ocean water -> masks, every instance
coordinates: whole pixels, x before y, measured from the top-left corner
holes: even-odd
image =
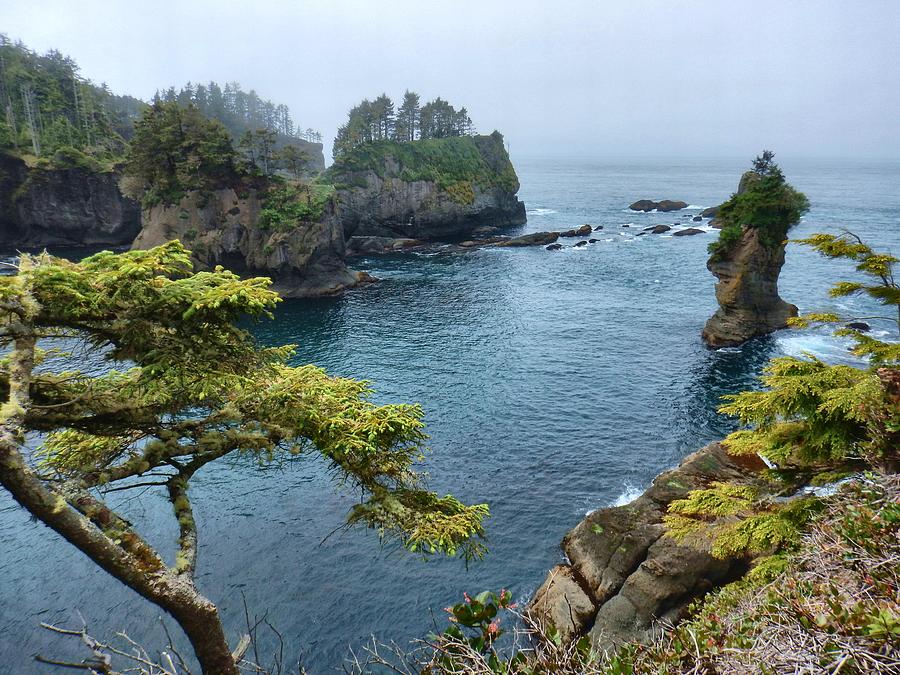
[[[716,305],[705,253],[714,231],[691,237],[635,236],[644,226],[673,223],[727,198],[747,164],[745,160],[599,161],[515,158],[529,221],[513,233],[603,224],[597,243],[576,250],[502,249],[362,259],[354,263],[382,281],[335,299],[282,302],[275,321],[253,327],[262,343],[298,345],[298,362],[314,362],[335,374],[370,379],[377,401],[419,401],[425,408],[432,451],[426,463],[433,489],[491,505],[488,557],[467,567],[458,560],[416,558],[362,530],[336,531],[356,497],[333,485],[322,462],[305,458],[276,468],[239,457],[208,468],[194,480],[194,500],[202,538],[197,586],[220,606],[230,636],[235,639],[244,622],[243,597],[256,615],[265,613],[312,672],[333,672],[371,637],[403,643],[444,624],[442,608],[468,592],[507,587],[524,602],[561,557],[560,538],[591,509],[627,502],[683,456],[733,429],[733,422],[715,413],[721,395],[750,387],[766,361],[775,355],[811,352],[830,360],[849,360],[845,344],[821,330],[778,333],[734,349],[709,351],[700,343],[699,332]],[[35,652],[72,657],[77,646],[53,639],[37,627],[40,621],[78,625],[80,612],[98,636],[122,629],[151,648],[164,645],[157,609],[106,575],[0,492],[0,672],[41,672],[30,659]],[[789,180],[810,197],[812,208],[792,236],[847,227],[877,246],[900,254],[900,163],[780,159]],[[827,284],[853,275],[850,267],[791,244],[780,282],[782,296],[805,310],[832,310],[856,316],[872,309],[861,299],[829,299]],[[164,495],[151,491],[117,499],[123,512],[163,550],[171,554],[177,534]],[[626,209],[637,198],[682,199],[692,205],[686,212],[639,214]]]

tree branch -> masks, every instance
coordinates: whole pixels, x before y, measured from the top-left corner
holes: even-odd
[[[179,473],[167,482],[170,502],[172,502],[175,515],[179,525],[178,551],[174,570],[177,575],[185,575],[192,579],[195,572],[197,556],[197,531],[191,504],[187,494],[189,477]]]

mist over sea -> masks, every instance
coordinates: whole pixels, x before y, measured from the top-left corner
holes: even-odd
[[[298,362],[313,362],[335,374],[371,380],[379,402],[422,402],[433,449],[427,463],[433,488],[470,502],[490,502],[489,557],[466,568],[459,560],[422,561],[362,530],[335,531],[358,496],[335,488],[322,461],[304,457],[279,467],[263,467],[247,456],[210,466],[192,482],[201,546],[197,587],[220,606],[232,642],[244,625],[242,593],[253,613],[263,614],[285,635],[289,655],[300,651],[312,672],[329,672],[371,636],[403,643],[445,624],[442,608],[468,592],[507,587],[525,602],[560,556],[559,540],[588,510],[627,501],[683,456],[735,428],[715,412],[720,396],[750,387],[768,358],[810,352],[829,361],[849,360],[845,344],[824,330],[784,331],[733,349],[709,351],[700,343],[700,329],[716,307],[706,248],[717,231],[686,237],[636,234],[649,225],[686,223],[702,208],[725,201],[750,163],[745,160],[595,161],[514,157],[529,222],[514,233],[604,225],[596,243],[557,251],[511,248],[360,259],[351,263],[383,281],[339,298],[281,302],[275,321],[253,327],[262,343],[298,345]],[[40,621],[77,625],[79,610],[99,638],[119,629],[153,649],[165,645],[156,608],[108,576],[45,526],[32,521],[4,490],[0,495],[0,670],[17,674],[37,671],[31,655],[85,656],[37,627]],[[877,248],[900,254],[900,163],[777,158],[789,182],[808,196],[813,206],[791,237],[848,227]],[[871,314],[873,306],[861,298],[828,298],[829,283],[854,277],[849,265],[828,260],[791,243],[780,283],[781,296],[804,311],[835,311],[849,315]],[[162,492],[109,497],[164,552],[172,555],[178,529]],[[628,204],[640,198],[685,200],[692,208],[667,214],[629,212]]]

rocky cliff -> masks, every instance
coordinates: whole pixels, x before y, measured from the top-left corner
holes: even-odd
[[[334,294],[356,284],[359,277],[346,267],[343,231],[332,201],[327,204],[321,217],[313,221],[296,221],[289,227],[267,227],[260,223],[262,204],[259,190],[255,188],[226,188],[205,196],[196,192],[188,194],[177,205],[155,206],[143,211],[143,229],[134,241],[133,248],[146,249],[176,238],[181,240],[191,250],[198,267],[205,268],[221,265],[243,275],[271,276],[274,289],[286,297],[310,297]]]
[[[81,167],[65,168],[30,168],[19,158],[0,153],[0,247],[19,249],[61,246],[128,245],[140,230],[140,209],[136,202],[123,196],[118,187],[119,175],[112,172],[100,172]]]
[[[357,148],[337,160],[323,178],[337,187],[337,211],[347,237],[359,236],[398,237],[429,241],[455,240],[469,237],[476,228],[488,226],[500,227],[523,224],[526,220],[524,204],[516,198],[519,182],[504,145],[502,134],[495,132],[491,135],[422,140],[406,143],[385,141],[368,144]]]
[[[553,624],[565,640],[588,634],[596,646],[604,649],[629,640],[645,641],[661,628],[660,622],[679,620],[691,602],[716,587],[740,577],[748,569],[749,559],[722,560],[692,546],[680,544],[666,534],[662,520],[671,501],[685,497],[691,490],[706,487],[713,481],[753,481],[754,474],[764,467],[756,458],[736,458],[728,455],[721,444],[713,443],[689,456],[675,469],[661,474],[641,497],[627,505],[601,509],[591,513],[564,537],[562,545],[568,561],[555,567],[535,594],[528,611],[544,625]]]
[[[707,322],[702,332],[703,339],[710,348],[738,345],[755,336],[769,333],[787,326],[787,319],[798,314],[797,306],[783,301],[778,294],[777,281],[785,259],[785,245],[771,247],[761,242],[761,230],[744,225],[740,238],[725,256],[712,255],[706,266],[718,279],[715,290],[719,308]]]

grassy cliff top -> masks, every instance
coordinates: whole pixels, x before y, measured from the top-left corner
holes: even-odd
[[[461,182],[470,182],[482,188],[498,187],[514,193],[519,189],[517,176],[504,146],[502,135],[496,131],[489,135],[463,136],[402,142],[386,140],[360,145],[339,158],[323,175],[322,180],[339,185],[357,185],[350,173],[372,171],[382,178],[395,177],[407,181],[432,181],[445,190]]]

